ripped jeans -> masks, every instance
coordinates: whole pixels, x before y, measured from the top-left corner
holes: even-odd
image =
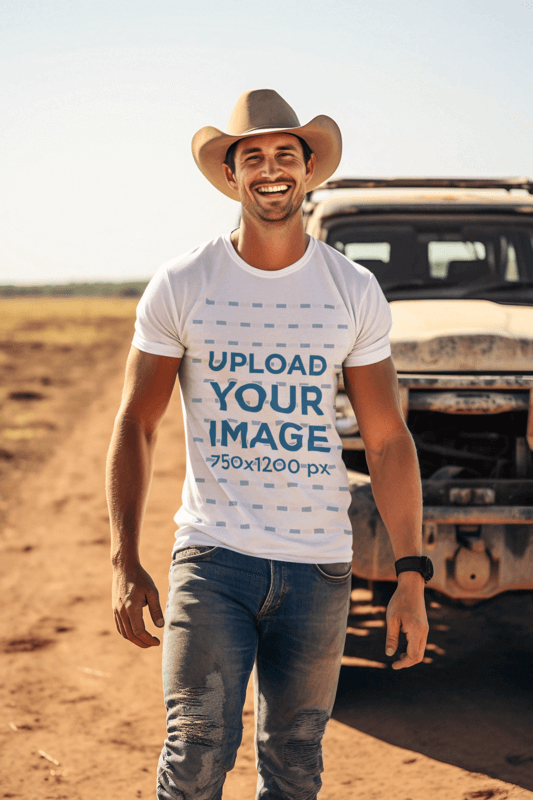
[[[321,741],[333,707],[345,638],[351,582],[351,564],[315,565],[273,561],[241,554],[224,548],[191,546],[177,551],[171,567],[163,653],[163,678],[167,718],[167,735],[158,766],[157,800],[220,800],[226,773],[233,768],[242,735],[242,713],[248,680],[253,667],[256,705],[257,798],[263,800],[314,800],[320,788],[322,767]]]

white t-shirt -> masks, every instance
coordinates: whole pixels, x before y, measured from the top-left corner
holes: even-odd
[[[187,464],[181,507],[174,518],[178,526],[175,548],[191,545],[219,545],[258,557],[304,563],[330,563],[351,561],[352,532],[347,513],[350,501],[346,469],[341,458],[342,444],[335,428],[335,398],[341,366],[358,366],[378,362],[390,356],[389,332],[392,322],[389,306],[373,274],[324,243],[311,238],[304,256],[291,266],[273,272],[254,268],[240,258],[227,234],[159,267],[139,303],[133,345],[146,353],[182,358],[179,375],[186,426]]]

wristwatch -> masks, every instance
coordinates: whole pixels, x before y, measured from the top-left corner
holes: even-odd
[[[423,577],[426,583],[433,577],[434,571],[433,564],[430,558],[425,556],[405,557],[400,559],[395,562],[396,575],[398,576],[401,572],[408,571],[415,571],[420,573]]]

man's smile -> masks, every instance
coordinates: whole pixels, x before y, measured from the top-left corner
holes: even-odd
[[[290,187],[287,183],[280,183],[278,184],[258,186],[256,190],[260,194],[264,195],[269,194],[267,195],[280,196],[286,194]]]

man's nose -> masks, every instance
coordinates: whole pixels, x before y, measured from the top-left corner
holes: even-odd
[[[263,175],[272,177],[279,173],[281,170],[280,166],[274,157],[270,158],[266,157],[264,160],[261,171]]]

